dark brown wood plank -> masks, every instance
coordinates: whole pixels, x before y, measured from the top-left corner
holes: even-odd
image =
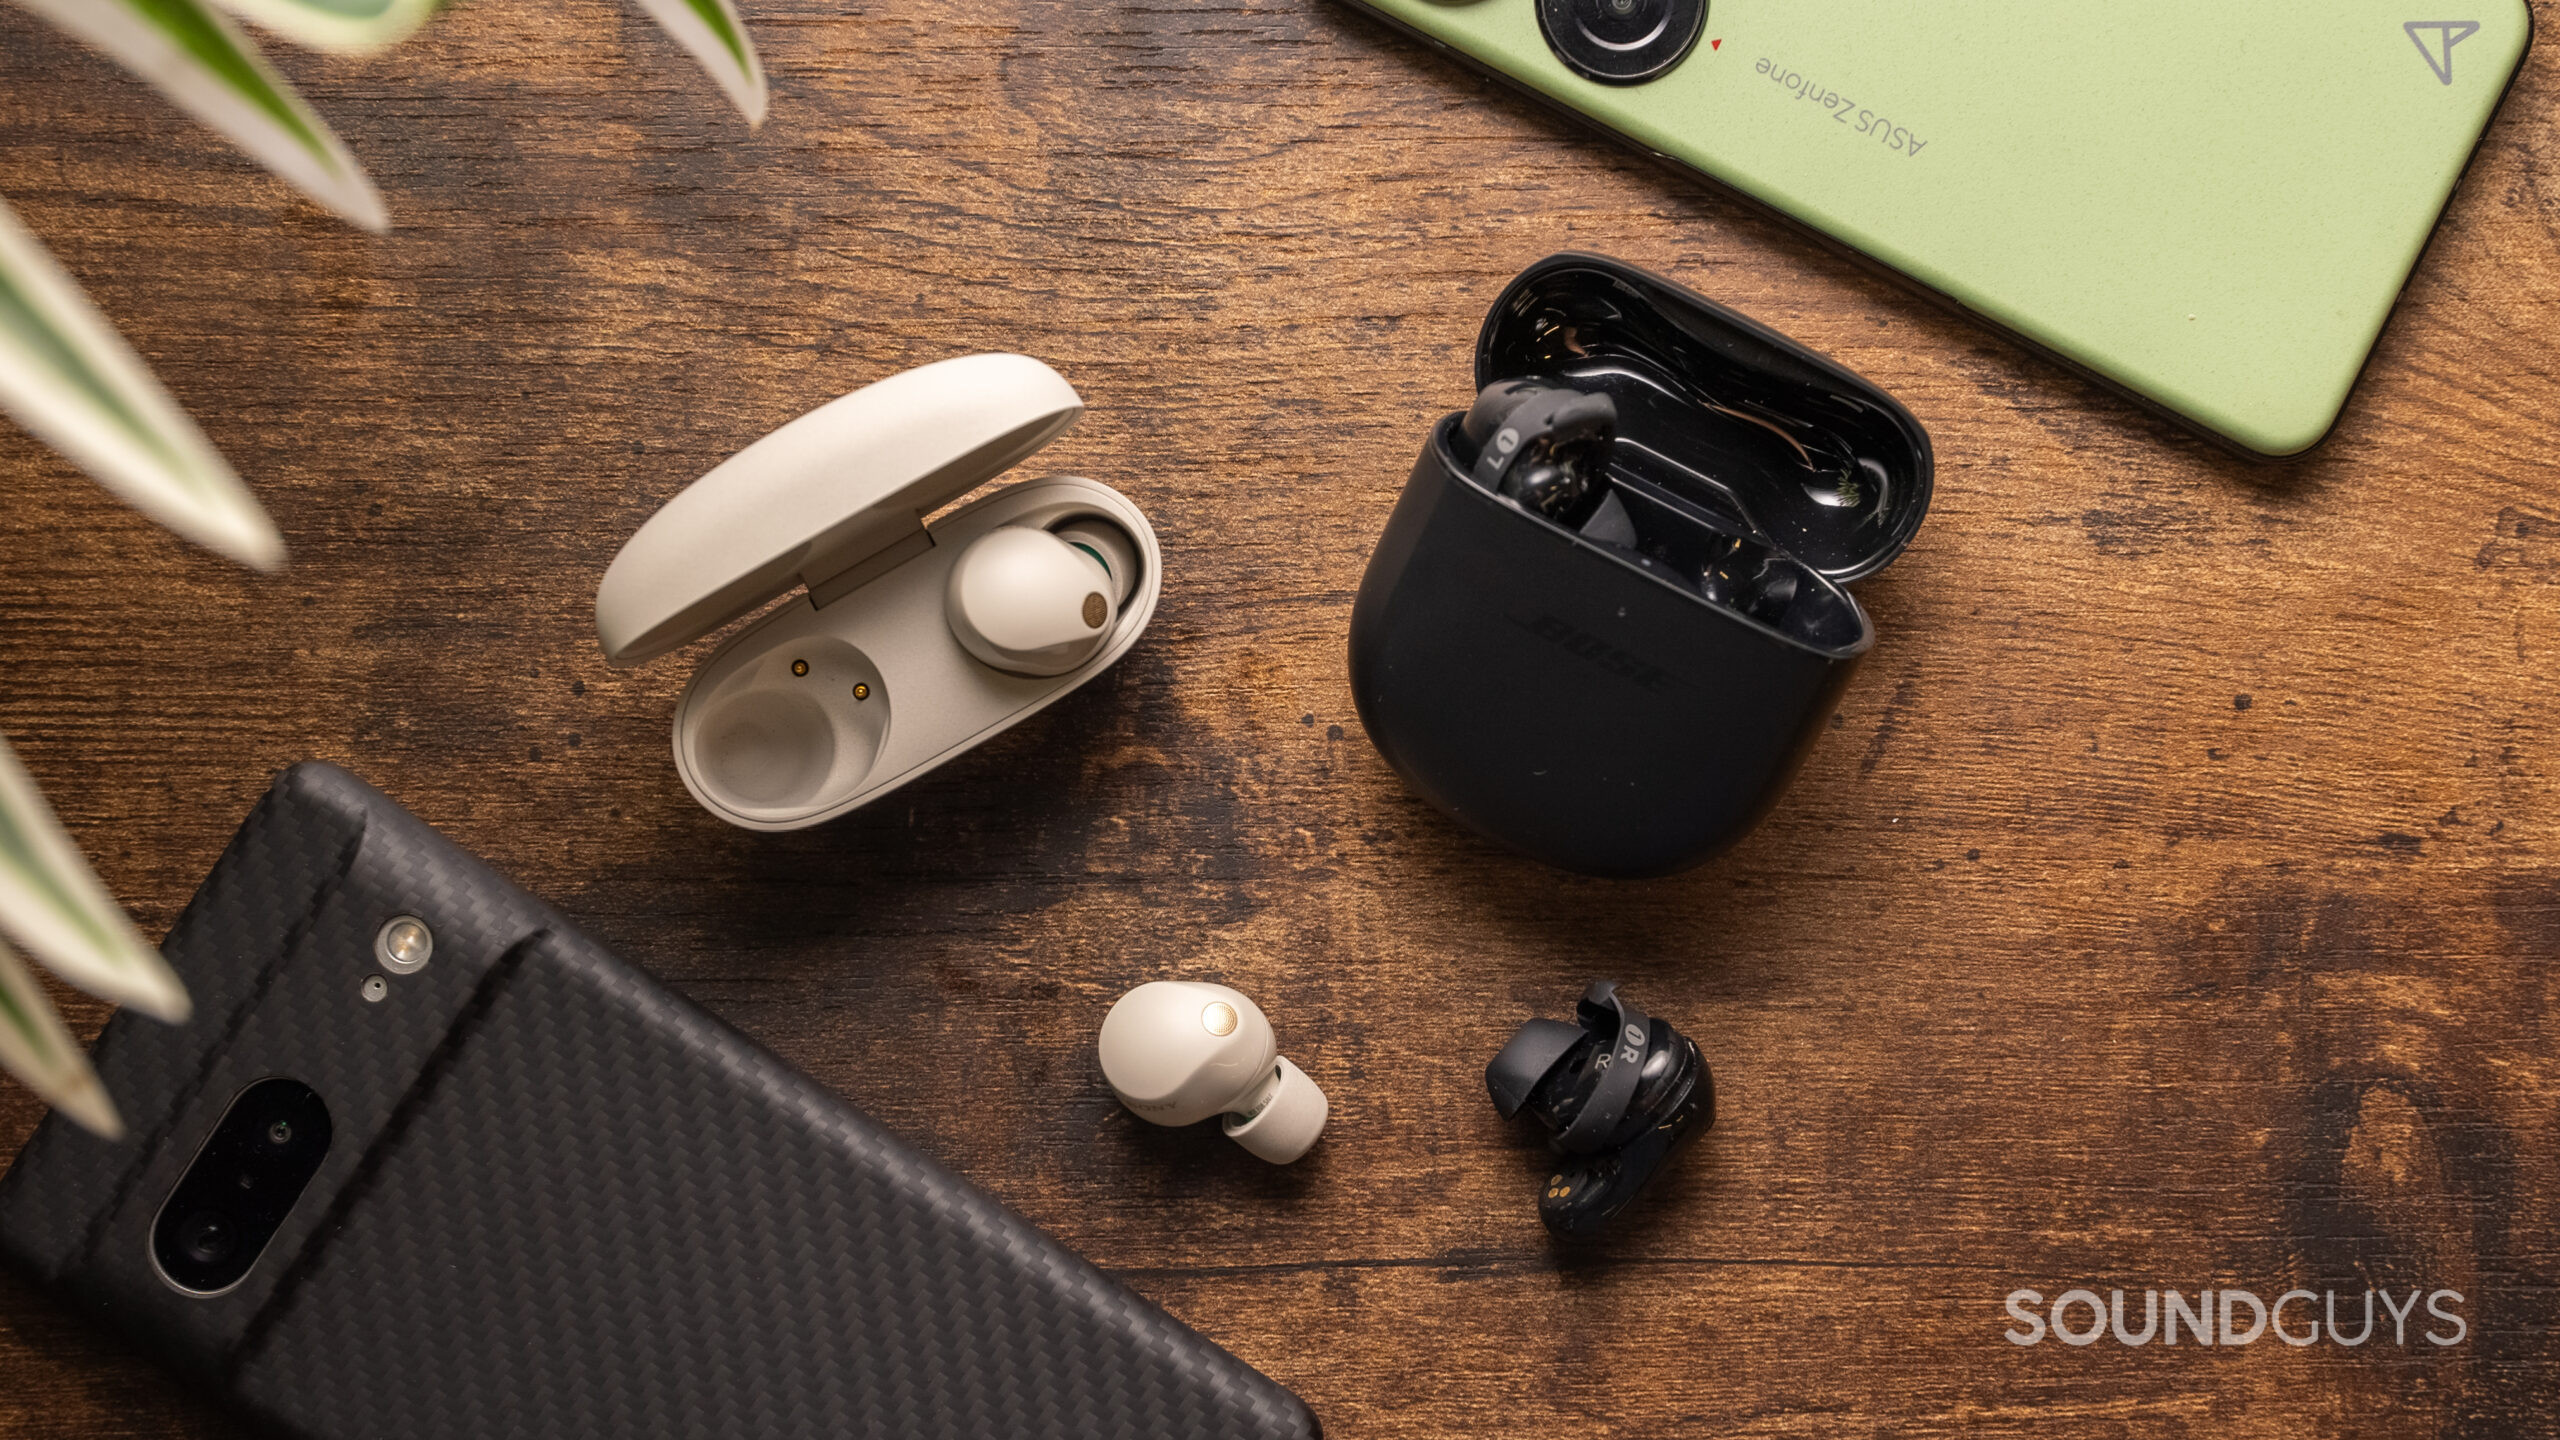
[[[1336,1435],[2549,1435],[2560,1403],[2560,1059],[2549,958],[2560,936],[2552,651],[2559,644],[2559,156],[2549,47],[2533,56],[2331,444],[2284,469],[2236,462],[1822,251],[1728,196],[1633,160],[1337,6],[969,0],[911,10],[754,0],[775,115],[752,136],[652,26],[600,0],[462,7],[389,58],[280,57],[382,182],[400,228],[377,240],[333,223],[101,62],[0,8],[0,190],[80,277],[277,513],[296,563],[264,580],[185,548],[0,426],[0,725],[145,929],[165,927],[274,769],[310,755],[347,765],[1309,1399]],[[1635,885],[1568,879],[1486,850],[1408,797],[1362,738],[1342,674],[1349,596],[1428,421],[1462,402],[1482,307],[1530,259],[1573,246],[1649,264],[1841,358],[1910,403],[1942,456],[1936,511],[1906,559],[1862,589],[1884,636],[1786,805],[1737,852],[1685,878]],[[689,658],[614,672],[592,641],[592,590],[618,544],[666,496],[748,440],[823,399],[911,363],[992,347],[1041,355],[1082,388],[1092,412],[1038,467],[1103,477],[1145,505],[1169,547],[1166,602],[1146,642],[1104,682],[869,813],[792,837],[737,833],[693,807],[669,767],[665,726]],[[1606,972],[1702,1038],[1722,1078],[1724,1121],[1602,1259],[1559,1257],[1531,1214],[1538,1159],[1484,1104],[1479,1068],[1511,1026]],[[1118,990],[1165,974],[1222,978],[1261,998],[1338,1111],[1309,1162],[1274,1172],[1209,1136],[1150,1131],[1111,1104],[1088,1047]],[[2001,1298],[2014,1288],[2337,1288],[2460,1289],[2465,1344],[2217,1350],[2009,1345]],[[0,1284],[0,1434],[230,1435],[213,1411],[13,1281]],[[0,1145],[33,1127],[34,1102],[0,1087]]]

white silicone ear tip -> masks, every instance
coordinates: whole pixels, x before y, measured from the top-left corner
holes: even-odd
[[[1323,1091],[1284,1055],[1276,1061],[1280,1083],[1269,1101],[1257,1114],[1240,1122],[1231,1116],[1222,1123],[1226,1134],[1260,1158],[1275,1164],[1289,1164],[1304,1155],[1319,1139],[1329,1116],[1329,1103]]]

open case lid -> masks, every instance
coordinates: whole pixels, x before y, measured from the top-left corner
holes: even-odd
[[[1565,252],[1531,265],[1505,289],[1487,317],[1476,356],[1476,384],[1536,376],[1570,377],[1579,388],[1607,391],[1618,406],[1619,444],[1641,446],[1702,490],[1701,503],[1735,516],[1790,557],[1836,582],[1852,581],[1884,568],[1904,549],[1926,515],[1934,469],[1929,437],[1914,417],[1887,393],[1824,356],[1668,280],[1606,257]]]
[[[890,376],[812,410],[748,446],[673,497],[626,543],[604,575],[597,596],[597,636],[611,664],[634,664],[683,646],[805,582],[821,604],[930,546],[922,517],[1018,463],[1076,423],[1084,406],[1067,380],[1038,359],[1016,354],[978,354],[937,362]]]

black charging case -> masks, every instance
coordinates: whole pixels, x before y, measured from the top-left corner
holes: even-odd
[[[1369,564],[1352,613],[1349,659],[1355,702],[1372,742],[1417,794],[1483,836],[1556,866],[1597,875],[1662,875],[1692,866],[1741,838],[1769,810],[1809,750],[1875,632],[1846,586],[1889,565],[1924,520],[1934,468],[1927,432],[1893,397],[1829,359],[1667,280],[1605,257],[1561,253],[1523,271],[1492,306],[1476,349],[1475,384],[1536,377],[1609,394],[1619,417],[1606,483],[1620,502],[1614,541],[1569,529],[1475,482],[1455,412],[1435,425]],[[1739,569],[1749,571],[1749,609],[1710,598]]]

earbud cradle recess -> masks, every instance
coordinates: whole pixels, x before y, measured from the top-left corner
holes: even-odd
[[[744,828],[787,831],[831,820],[917,778],[1059,699],[1116,662],[1142,634],[1160,596],[1161,552],[1144,514],[1110,486],[1072,475],[1013,483],[926,524],[923,517],[1025,459],[1077,421],[1083,402],[1056,371],[1029,356],[983,353],[905,371],[827,403],[755,442],[674,497],[634,535],[608,569],[597,594],[598,639],[612,664],[634,665],[697,639],[799,586],[806,590],[728,639],[695,671],[672,720],[675,763],[688,790],[712,814]]]

